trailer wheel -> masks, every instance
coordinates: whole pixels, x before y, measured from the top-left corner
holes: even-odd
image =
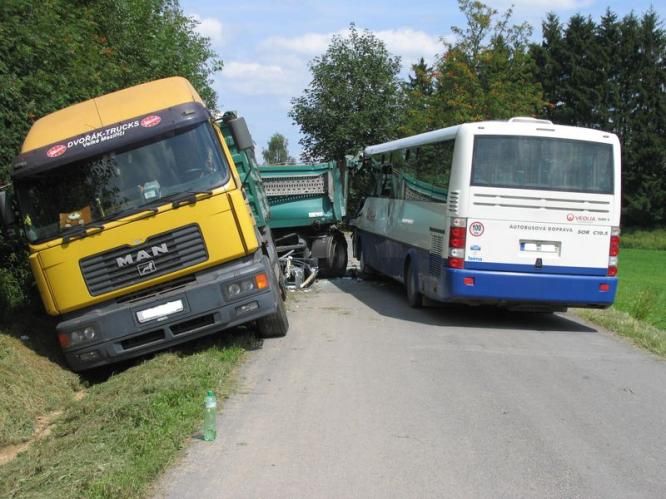
[[[346,241],[344,237],[341,233],[336,233],[330,236],[330,245],[328,246],[326,258],[320,258],[320,274],[325,277],[341,277],[345,275],[348,261],[348,254]]]
[[[416,273],[414,271],[411,262],[408,261],[405,276],[405,282],[407,297],[408,304],[413,308],[418,308],[422,307],[423,303],[423,296],[418,290]]]
[[[341,277],[345,275],[347,267],[348,260],[347,245],[344,236],[336,235],[333,239],[331,247],[331,254],[329,260],[330,268],[330,274],[334,277]]]
[[[288,333],[289,325],[285,304],[280,295],[280,291],[278,287],[277,308],[275,313],[261,318],[256,321],[257,332],[259,337],[264,338],[283,337]],[[277,280],[273,274],[273,286],[277,286]]]

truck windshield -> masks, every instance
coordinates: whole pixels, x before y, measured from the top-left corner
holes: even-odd
[[[472,185],[478,186],[499,187],[608,194],[613,194],[613,150],[610,144],[578,140],[525,136],[476,136],[474,146],[472,173]]]
[[[205,122],[192,128],[176,131],[139,146],[85,159],[15,181],[15,188],[27,237],[32,242],[49,239],[71,231],[78,227],[84,227],[159,205],[180,193],[208,191],[227,182],[229,178],[229,169],[211,125]]]

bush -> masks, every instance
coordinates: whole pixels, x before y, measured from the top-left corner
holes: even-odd
[[[0,269],[0,319],[6,319],[10,312],[17,307],[26,304],[27,298],[24,287],[18,278],[10,271],[4,268]]]

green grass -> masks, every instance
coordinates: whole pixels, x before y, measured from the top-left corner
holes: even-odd
[[[662,229],[644,230],[629,229],[623,230],[621,237],[621,244],[623,248],[661,250],[666,250],[666,228]]]
[[[620,253],[619,268],[619,286],[614,306],[607,310],[577,310],[578,314],[585,318],[619,334],[630,338],[637,344],[659,355],[666,356],[666,251],[646,249],[634,249],[623,247]],[[651,245],[652,238],[644,238],[637,243],[644,246]]]
[[[639,320],[644,321],[660,329],[666,330],[666,251],[635,249],[621,249],[619,264],[619,286],[615,304],[615,308],[626,313]]]
[[[62,414],[56,421],[49,436],[33,442],[31,446],[12,461],[0,467],[0,497],[15,498],[59,498],[82,497],[91,498],[144,497],[151,483],[175,457],[184,444],[198,432],[202,419],[203,398],[207,389],[214,389],[221,401],[230,388],[231,373],[251,341],[249,332],[240,332],[235,336],[225,333],[192,343],[173,352],[164,353],[115,374],[106,380],[83,381],[82,385],[90,385],[82,399],[76,401],[72,395],[82,386],[76,377],[58,365],[31,352],[19,340],[0,334],[0,344],[5,354],[1,381],[5,392],[8,386],[27,401],[43,396],[42,389],[51,390],[56,384],[63,393],[42,404],[25,418],[32,421],[36,412],[52,410],[61,404]],[[10,408],[12,396],[0,398],[2,411],[19,412]],[[24,438],[28,430],[12,430],[13,438]],[[31,359],[28,363],[19,360],[25,357]]]
[[[20,339],[0,333],[0,447],[23,442],[31,437],[36,428],[37,417],[46,415],[60,408],[73,399],[74,393],[79,387],[78,377],[26,347]]]
[[[577,314],[584,318],[602,326],[622,336],[629,338],[636,344],[663,357],[666,357],[666,331],[662,330],[631,317],[628,313],[617,310],[613,308],[605,310],[577,309]]]

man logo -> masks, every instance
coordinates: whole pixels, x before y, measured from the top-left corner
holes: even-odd
[[[140,276],[145,276],[156,272],[157,269],[154,260],[153,262],[152,260],[144,264],[138,265],[137,264],[137,269]]]
[[[131,253],[121,257],[117,257],[116,260],[117,266],[121,268],[125,266],[140,262],[144,260],[148,260],[158,256],[169,252],[166,242],[162,244],[143,249],[135,253]]]

